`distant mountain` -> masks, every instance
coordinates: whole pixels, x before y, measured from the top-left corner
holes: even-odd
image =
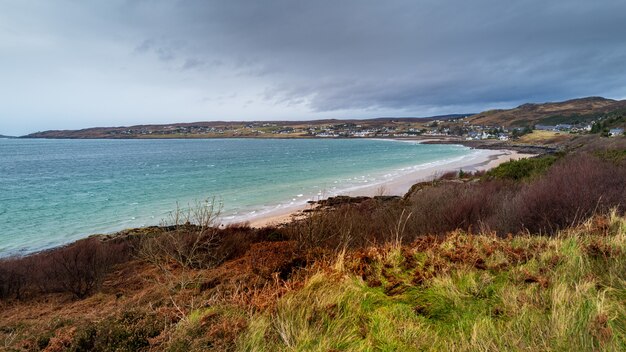
[[[20,138],[53,138],[84,139],[113,138],[117,139],[140,138],[194,138],[250,136],[260,136],[253,134],[234,133],[232,131],[257,129],[271,125],[278,127],[293,128],[298,127],[349,124],[367,126],[391,126],[395,124],[410,123],[425,123],[435,120],[450,120],[469,116],[474,114],[451,114],[428,117],[383,117],[371,119],[333,119],[301,121],[209,121],[186,123],[143,125],[112,127],[97,127],[78,130],[51,130],[29,134]]]
[[[543,124],[547,125],[584,123],[589,122],[610,113],[622,110],[626,111],[626,100],[619,101],[600,97],[588,97],[586,98],[574,99],[562,102],[552,102],[536,104],[523,104],[514,109],[502,110],[493,110],[487,111],[471,116],[467,120],[470,124],[481,125],[503,126],[507,127],[516,126],[529,126],[539,124]]]
[[[4,139],[11,138],[16,138],[18,137],[11,136],[1,135],[0,133],[0,138],[6,138]]]

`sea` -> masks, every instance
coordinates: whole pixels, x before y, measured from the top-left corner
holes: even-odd
[[[431,145],[402,141],[362,139],[195,139],[115,140],[0,139],[0,257],[26,254],[60,245],[97,233],[110,233],[129,228],[166,224],[172,212],[178,208],[183,210],[208,200],[214,202],[224,223],[245,221],[286,208],[300,206],[310,201],[381,184],[420,168],[457,161],[478,151],[458,145]]]

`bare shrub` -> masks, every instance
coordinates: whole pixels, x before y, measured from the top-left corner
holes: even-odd
[[[139,257],[159,267],[163,267],[173,262],[184,268],[197,269],[210,267],[219,263],[221,258],[219,253],[215,250],[218,244],[218,232],[217,221],[222,207],[213,199],[202,202],[198,202],[184,210],[177,206],[176,210],[170,214],[169,219],[165,221],[158,232],[141,238],[139,248]]]
[[[73,294],[80,299],[84,298],[95,290],[99,288],[105,275],[113,265],[127,260],[126,247],[122,244],[104,243],[97,238],[88,238],[74,243],[66,247],[50,252],[48,259],[48,267],[43,269],[44,274],[50,282],[41,285],[50,289],[58,285],[65,291]],[[46,260],[40,261],[43,265]]]
[[[442,234],[457,229],[469,231],[473,229],[480,230],[484,224],[484,220],[498,209],[502,200],[509,194],[515,190],[516,186],[509,182],[493,181],[479,183],[447,184],[422,190],[413,196],[410,208],[413,215],[408,225],[410,230],[417,234]]]
[[[491,221],[501,232],[515,232],[526,229],[532,233],[543,233],[552,234],[565,227],[577,225],[595,213],[604,213],[615,207],[622,213],[626,204],[626,166],[606,162],[587,154],[577,154],[556,163],[544,176],[533,182],[525,185],[517,196],[501,206],[505,209],[505,216]]]
[[[297,240],[303,248],[323,247],[332,249],[355,248],[387,242],[399,243],[413,240],[418,236],[432,234],[441,235],[459,228],[470,233],[486,233],[495,232],[501,235],[524,232],[551,234],[562,228],[575,225],[596,213],[603,213],[614,207],[623,212],[626,206],[626,164],[603,161],[589,154],[577,153],[559,160],[544,173],[519,181],[511,179],[477,179],[482,173],[473,174],[471,181],[440,180],[413,190],[405,200],[383,204],[372,200],[346,205],[330,211],[316,211],[296,225],[288,227],[291,239]]]
[[[285,239],[285,235],[278,229],[274,227],[266,227],[258,229],[254,229],[246,224],[234,224],[227,226],[220,230],[218,245],[216,249],[220,254],[224,261],[241,257],[247,252],[254,243],[266,241],[281,241]]]
[[[176,302],[174,295],[176,291],[199,285],[201,274],[200,269],[206,269],[217,265],[223,261],[226,256],[218,250],[219,240],[219,225],[217,221],[221,210],[221,203],[216,203],[214,198],[202,202],[198,202],[184,210],[177,206],[176,210],[170,214],[169,218],[155,233],[140,237],[138,254],[139,258],[157,267],[161,275],[154,278],[155,282],[170,292],[170,299],[183,318],[187,302]]]
[[[131,256],[131,248],[125,240],[114,240],[104,241],[100,238],[93,237],[78,241],[66,246],[57,248],[23,257],[8,258],[0,261],[0,298],[13,298],[20,299],[38,293],[68,292],[80,299],[85,297],[99,288],[105,276],[114,265],[127,261]]]
[[[354,221],[353,223],[352,219],[354,214],[351,207],[344,205],[331,211],[317,211],[308,213],[306,217],[289,226],[288,231],[288,236],[292,239],[296,241],[301,249],[310,249],[319,247],[334,248],[338,249],[349,246],[352,239]]]
[[[389,193],[387,187],[383,184],[376,188],[375,195],[381,197],[386,195]]]
[[[384,201],[377,199],[372,199],[356,204],[344,204],[331,210],[319,210],[311,212],[303,219],[288,225],[285,230],[288,237],[298,243],[300,248],[306,250],[320,247],[337,252],[341,252],[347,249],[359,248],[387,242],[405,239],[407,231],[406,225],[410,212],[405,210],[400,201]]]
[[[7,259],[0,261],[0,299],[12,298],[21,299],[28,284],[28,277],[22,261],[15,259]]]

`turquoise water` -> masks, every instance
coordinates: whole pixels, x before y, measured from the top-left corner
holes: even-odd
[[[93,233],[106,233],[126,228],[160,224],[175,207],[177,202],[182,206],[214,196],[223,203],[222,218],[226,221],[245,220],[260,214],[366,185],[384,181],[397,176],[417,165],[463,157],[473,152],[468,148],[450,145],[423,145],[411,143],[377,140],[306,139],[302,140],[238,139],[182,140],[68,140],[0,139],[0,256],[30,252],[66,243]]]

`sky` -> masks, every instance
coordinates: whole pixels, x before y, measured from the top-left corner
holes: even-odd
[[[357,118],[415,116],[478,112],[488,109],[513,107],[528,102],[548,102],[593,95],[622,100],[626,97],[626,1],[620,0],[472,0],[309,0],[215,1],[97,0],[0,0],[0,134],[19,135],[51,129],[75,129],[88,127],[221,120],[299,120],[329,118]]]

